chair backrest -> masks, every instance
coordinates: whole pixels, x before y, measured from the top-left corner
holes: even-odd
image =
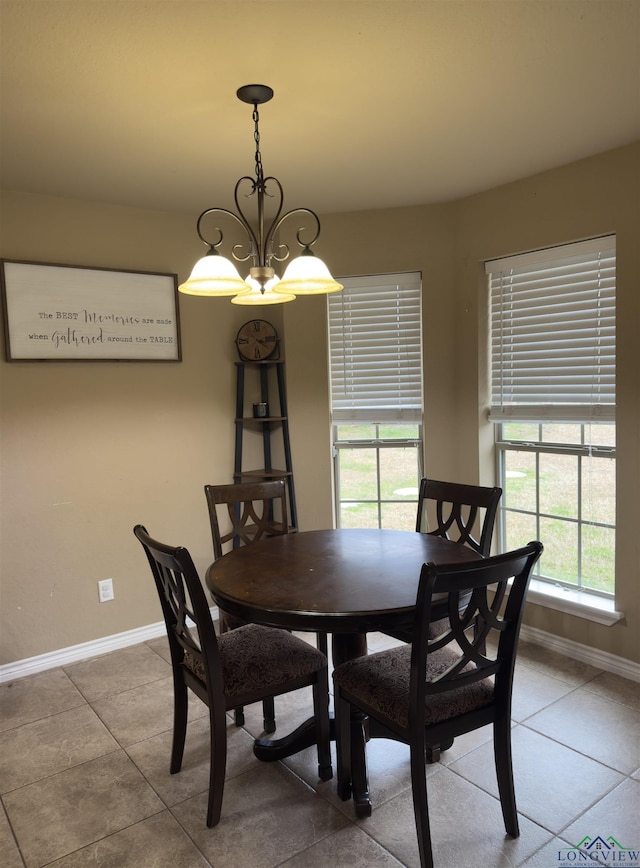
[[[543,550],[541,542],[533,541],[523,548],[467,564],[447,565],[426,564],[422,567],[416,605],[411,662],[411,693],[410,706],[415,712],[424,708],[425,696],[458,689],[491,676],[495,678],[494,703],[503,702],[505,710],[509,709],[517,643],[531,573]],[[442,594],[448,595],[448,626],[434,639],[428,638],[433,597]],[[444,651],[440,656],[446,665],[429,666],[428,656]]]
[[[205,485],[205,494],[208,506],[215,560],[224,555],[224,545],[229,543],[228,549],[255,542],[264,537],[288,533],[285,480],[274,480],[214,485]],[[226,510],[221,508],[219,513],[218,508],[226,505]]]
[[[416,530],[464,543],[485,557],[489,555],[498,504],[503,490],[498,487],[486,487],[447,482],[423,478],[420,483],[416,525]],[[432,512],[435,516],[436,527],[431,528],[427,526]],[[432,509],[428,509],[428,502],[432,502]],[[479,515],[479,510],[484,510],[484,516]],[[474,529],[479,520],[479,530]]]
[[[182,547],[172,547],[152,539],[142,525],[135,525],[134,533],[145,551],[158,592],[166,626],[175,680],[177,672],[202,700],[212,707],[215,696],[221,696],[223,692],[222,670],[215,631],[205,593],[196,569],[188,550]]]

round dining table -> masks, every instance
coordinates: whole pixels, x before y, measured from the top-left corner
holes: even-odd
[[[367,653],[366,633],[378,631],[391,634],[411,627],[420,574],[423,563],[456,564],[479,560],[480,554],[465,546],[428,533],[379,529],[328,529],[292,533],[271,537],[231,551],[210,565],[206,574],[206,583],[213,599],[220,609],[245,621],[293,630],[332,634],[333,666]],[[275,740],[257,739],[254,748],[255,756],[266,761],[281,759],[315,743],[314,724],[311,720],[284,738]],[[352,789],[357,814],[362,817],[372,811],[367,778],[364,738],[362,734],[359,743],[352,744]],[[369,730],[368,738],[376,734]]]

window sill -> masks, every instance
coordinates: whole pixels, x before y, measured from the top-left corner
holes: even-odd
[[[624,618],[624,613],[615,609],[615,601],[584,591],[573,590],[553,585],[535,579],[531,581],[527,598],[529,602],[605,625],[610,626]]]

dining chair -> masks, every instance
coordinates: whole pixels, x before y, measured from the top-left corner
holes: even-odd
[[[188,550],[182,547],[173,547],[152,539],[142,525],[135,525],[134,533],[145,551],[160,599],[169,641],[174,687],[174,721],[170,768],[171,775],[180,772],[186,738],[189,689],[208,706],[210,726],[210,766],[207,826],[215,826],[220,820],[226,765],[227,726],[226,711],[312,685],[314,713],[317,737],[318,775],[322,781],[332,778],[328,697],[328,665],[326,656],[310,644],[286,631],[254,624],[242,626],[217,637],[202,584]]]
[[[517,838],[519,831],[513,778],[511,744],[511,699],[518,638],[530,575],[544,548],[537,540],[522,548],[475,562],[453,565],[424,564],[421,571],[415,609],[412,646],[407,644],[348,661],[333,669],[337,752],[338,794],[343,801],[351,796],[351,727],[362,726],[362,720],[351,716],[352,709],[375,720],[378,734],[409,744],[414,813],[421,867],[433,868],[433,857],[429,822],[425,759],[428,752],[437,758],[439,747],[462,734],[492,723],[495,768],[504,823],[508,835]],[[428,636],[435,595],[445,593],[448,599],[448,629],[434,639]]]
[[[257,541],[263,537],[286,534],[288,530],[285,485],[284,479],[225,484],[209,484],[204,487],[208,508],[213,544],[214,560],[220,559],[226,551]],[[271,734],[276,728],[273,696],[263,702],[264,730]],[[221,633],[243,625],[244,621],[220,610],[219,621]],[[234,714],[237,727],[244,725],[244,715],[242,707],[238,707]]]
[[[500,487],[487,487],[422,478],[420,482],[415,531],[427,533],[466,545],[485,558],[489,555],[497,510],[502,491]],[[432,638],[445,627],[443,620],[446,616],[446,605],[437,605],[434,600],[431,631]],[[405,642],[412,642],[412,630],[408,628],[397,628],[387,634]]]
[[[210,521],[215,561],[228,551],[269,537],[288,533],[286,487],[284,479],[225,484],[209,484],[204,486]],[[274,732],[276,728],[274,702],[271,696],[264,704],[264,728],[267,733]],[[245,622],[220,610],[220,629],[222,633],[240,626]],[[326,656],[328,644],[326,634],[318,634],[318,647]],[[244,724],[243,710],[240,706],[235,712],[236,725],[240,726]]]

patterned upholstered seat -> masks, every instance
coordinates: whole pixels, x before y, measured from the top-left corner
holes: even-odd
[[[409,723],[411,646],[405,645],[343,663],[338,676],[342,691],[356,694],[377,714],[389,719],[400,727],[407,727]],[[434,724],[488,705],[493,701],[494,693],[493,679],[489,678],[455,688],[445,693],[429,695],[425,700],[424,719],[427,724]],[[445,648],[428,655],[427,679],[431,681],[444,673],[447,668],[457,663],[460,656]]]
[[[279,693],[282,684],[295,680],[313,677],[324,661],[316,648],[285,631],[254,624],[248,624],[217,637],[218,649],[226,698],[229,703],[242,702],[244,697],[272,689]],[[203,657],[187,650],[183,662],[184,666],[192,671],[202,682],[206,684],[206,675]]]
[[[425,756],[439,757],[440,744],[449,745],[455,737],[489,724],[493,724],[495,767],[506,832],[513,837],[519,835],[511,759],[511,696],[517,644],[527,588],[533,567],[542,553],[542,544],[534,541],[520,550],[466,564],[438,566],[425,563],[421,572],[412,633],[413,643],[345,662],[334,670],[338,775],[338,792],[343,801],[351,796],[351,726],[363,726],[358,716],[351,717],[352,709],[375,719],[377,733],[409,744],[414,808],[421,866],[433,866],[428,813]],[[433,602],[444,593],[447,599],[447,623],[434,639],[430,637]]]
[[[161,603],[170,647],[174,686],[174,726],[170,770],[173,775],[181,770],[186,735],[189,688],[208,706],[210,722],[210,772],[207,826],[215,826],[220,820],[226,764],[226,711],[312,685],[318,756],[318,774],[323,781],[332,778],[328,700],[328,660],[322,652],[288,632],[258,625],[244,625],[217,638],[204,591],[191,557],[186,549],[171,547],[152,539],[140,524],[133,531],[146,552]]]

